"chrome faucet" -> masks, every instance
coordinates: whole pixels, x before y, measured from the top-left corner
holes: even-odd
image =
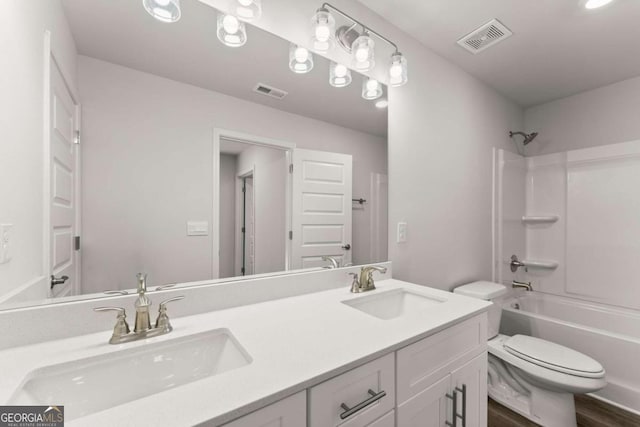
[[[322,256],[322,260],[330,262],[330,265],[324,268],[334,269],[339,268],[339,263],[335,256],[330,256],[324,255],[326,256]]]
[[[515,280],[513,280],[512,283],[512,288],[519,288],[524,289],[527,291],[533,291],[532,285],[531,282],[522,282]]]
[[[374,266],[366,266],[361,268],[360,274],[359,278],[357,273],[348,273],[353,276],[353,281],[350,290],[353,293],[359,293],[369,291],[376,289],[373,277],[374,270],[383,274],[386,273],[387,269],[386,267]]]
[[[151,301],[146,295],[147,288],[146,283],[146,274],[138,272],[137,277],[138,282],[137,287],[138,297],[135,303],[136,315],[133,333],[132,333],[126,320],[126,312],[124,308],[120,307],[97,307],[93,310],[98,312],[107,311],[117,311],[118,313],[112,336],[109,341],[110,344],[119,344],[123,343],[165,334],[171,332],[173,328],[169,320],[166,305],[171,302],[184,299],[184,296],[177,296],[166,300],[160,303],[158,315],[155,324],[151,327],[150,312]]]

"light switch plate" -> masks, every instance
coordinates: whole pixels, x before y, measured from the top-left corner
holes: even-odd
[[[208,236],[209,232],[209,225],[208,221],[187,221],[187,236]]]
[[[9,262],[12,258],[11,248],[12,242],[12,238],[13,224],[0,224],[0,264],[4,264]]]
[[[405,222],[399,222],[397,225],[397,243],[405,243],[407,240],[407,223]]]

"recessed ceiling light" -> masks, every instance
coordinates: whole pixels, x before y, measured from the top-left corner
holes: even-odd
[[[588,0],[585,4],[585,8],[590,9],[596,9],[604,6],[608,4],[614,0]]]
[[[384,99],[377,101],[375,104],[376,107],[381,109],[386,108],[387,108],[388,104],[388,101],[385,99]]]

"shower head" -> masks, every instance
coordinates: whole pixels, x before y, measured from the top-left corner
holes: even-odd
[[[523,143],[525,146],[531,142],[538,136],[538,132],[532,132],[534,133],[527,134],[523,132],[512,132],[510,131],[508,136],[512,137],[516,135],[521,135],[525,138],[524,139]]]

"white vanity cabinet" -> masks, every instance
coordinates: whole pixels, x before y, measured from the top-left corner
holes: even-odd
[[[448,425],[454,427],[487,427],[487,317],[483,313],[405,347],[360,366],[225,425],[225,427],[388,427],[440,427]]]
[[[398,398],[397,419],[397,427],[428,426],[442,426],[446,423],[455,427],[486,427],[487,365],[486,342],[486,315],[475,317],[402,349],[397,352],[397,394]],[[454,411],[458,416],[454,418]]]
[[[224,427],[298,427],[305,426],[307,422],[307,408],[306,391],[301,391],[296,394],[281,400],[268,406],[251,413],[224,425]]]

